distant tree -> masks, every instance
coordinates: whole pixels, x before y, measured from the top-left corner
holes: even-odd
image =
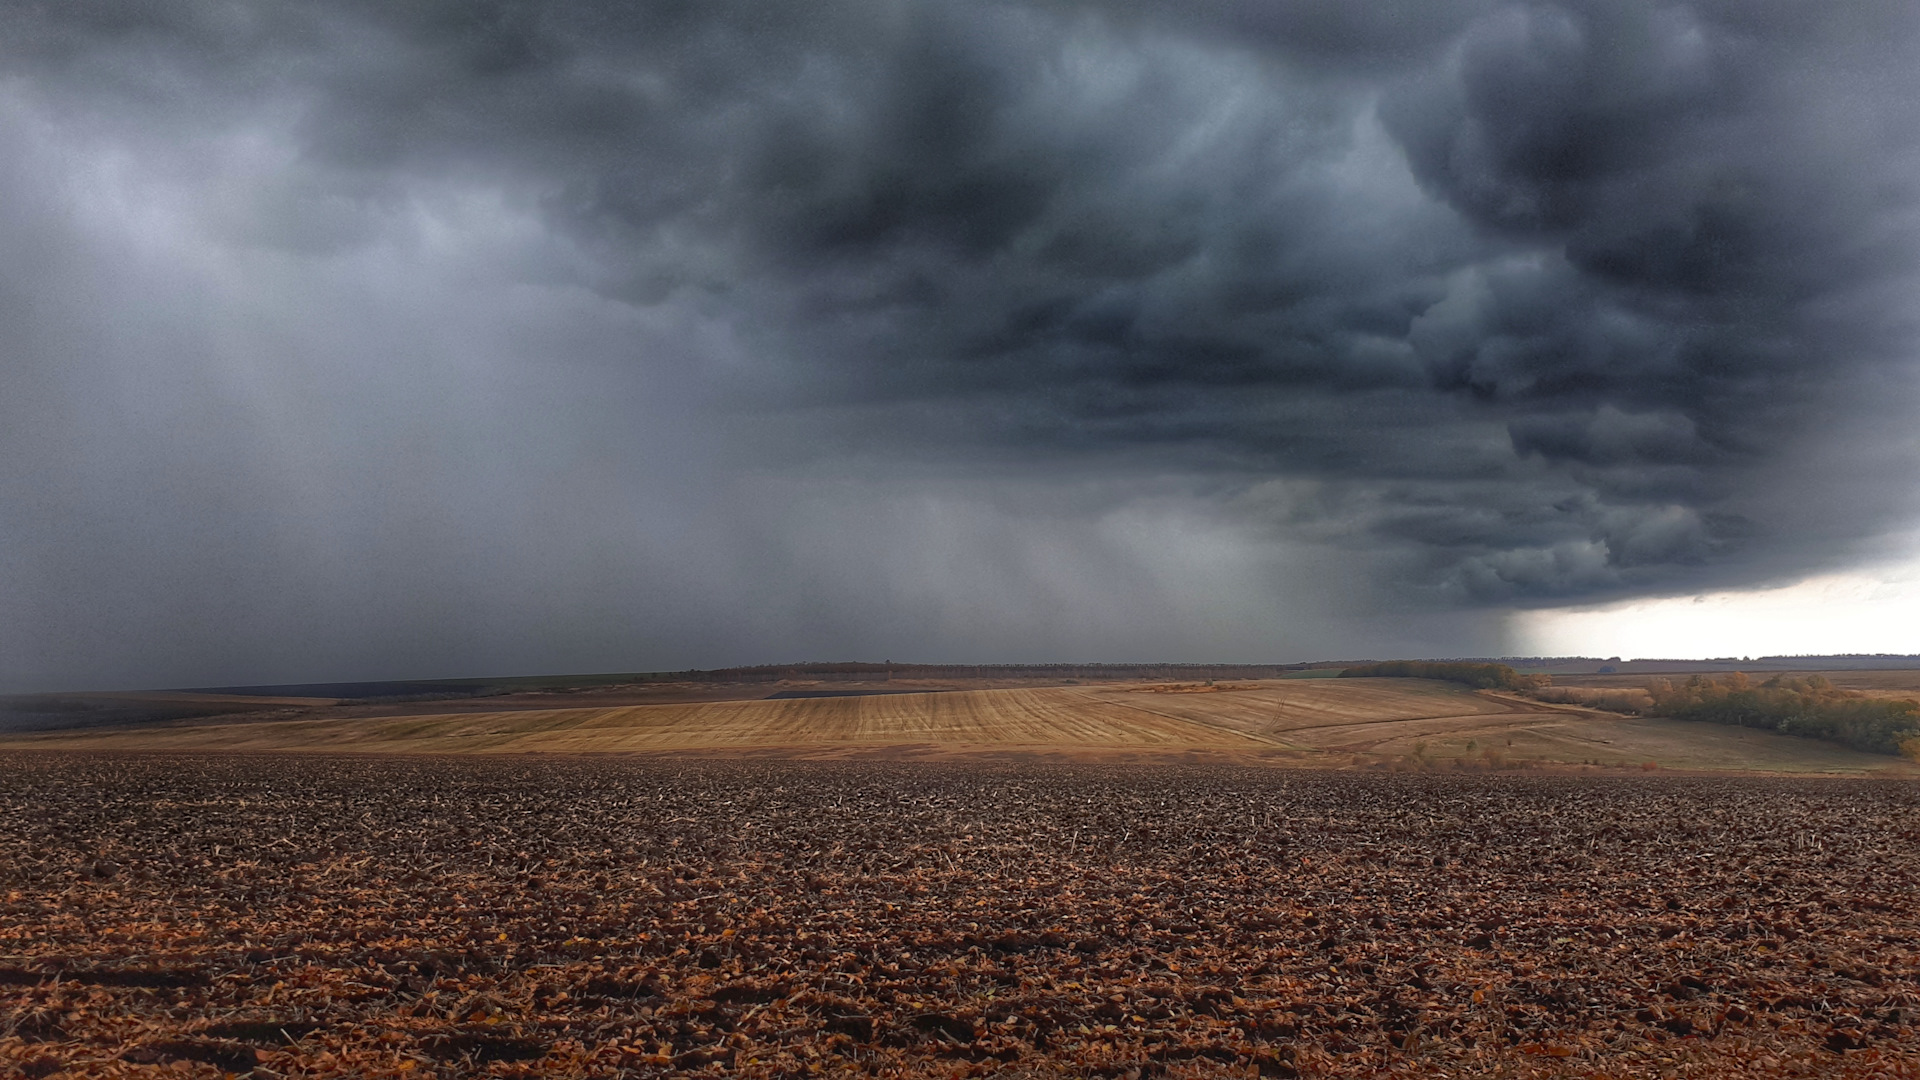
[[[1522,674],[1506,664],[1461,662],[1392,661],[1347,667],[1340,673],[1339,678],[1420,678],[1455,682],[1482,689],[1528,690],[1547,685],[1552,681],[1544,674]]]
[[[1819,674],[1803,678],[1776,676],[1756,685],[1743,673],[1736,672],[1722,680],[1695,675],[1679,685],[1665,679],[1655,679],[1648,685],[1652,715],[1742,726],[1839,743],[1859,750],[1890,755],[1904,753],[1909,743],[1920,742],[1920,701],[1877,698],[1833,687],[1829,680]]]

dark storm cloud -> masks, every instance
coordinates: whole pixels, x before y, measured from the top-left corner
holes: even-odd
[[[702,560],[693,523],[781,538],[736,556],[748,575],[786,576],[800,535],[826,550],[849,542],[795,508],[746,512],[714,493],[744,474],[859,483],[847,507],[926,484],[1059,484],[1100,491],[1005,560],[1045,564],[1128,512],[1129,492],[1169,481],[1214,519],[1316,566],[1315,579],[1374,583],[1386,609],[1469,609],[1754,583],[1841,564],[1911,520],[1910,444],[1888,434],[1912,402],[1917,14],[1909,3],[1456,3],[940,4],[516,4],[74,4],[9,8],[0,29],[17,125],[44,124],[174,193],[172,226],[219,252],[304,267],[433,242],[446,220],[539,223],[428,268],[414,334],[476,319],[519,341],[475,345],[485,372],[524,371],[528,355],[567,355],[574,406],[525,420],[536,431],[619,430],[611,400],[633,397],[635,423],[688,451],[664,502],[660,454],[619,444],[599,503],[649,500],[662,546],[640,564],[665,579]],[[860,599],[792,598],[793,638],[744,638],[716,623],[710,639],[779,648],[829,624],[824,640],[865,648],[858,629],[937,602],[906,587]],[[313,381],[361,379],[351,327],[307,325]],[[535,455],[501,458],[487,482],[529,517]],[[1009,597],[921,640],[961,650],[1022,601]],[[499,297],[542,290],[526,312],[457,297],[474,264]],[[49,399],[50,352],[14,342],[31,398]],[[984,536],[951,559],[990,576],[1004,542]],[[315,406],[320,428],[369,403],[336,388]],[[939,536],[952,522],[880,514],[906,537]],[[400,359],[379,373],[397,400],[422,392]],[[432,579],[446,571],[411,533],[397,541]],[[594,554],[575,552],[562,580],[592,581]],[[1048,602],[1073,608],[1098,588],[1070,583]],[[206,320],[174,312],[179,335],[206,334]],[[313,482],[359,489],[344,464]],[[496,552],[501,575],[528,577],[512,553]]]

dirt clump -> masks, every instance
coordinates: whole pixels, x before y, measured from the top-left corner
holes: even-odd
[[[1373,774],[1176,765],[573,758],[76,755],[25,752],[0,759],[0,1076],[961,1076],[1920,1076],[1920,790],[1908,782],[1704,777]]]

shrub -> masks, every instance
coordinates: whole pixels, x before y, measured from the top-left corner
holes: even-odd
[[[1908,741],[1920,740],[1920,701],[1875,698],[1834,687],[1823,676],[1815,675],[1802,679],[1776,676],[1756,686],[1745,674],[1735,673],[1723,680],[1695,676],[1678,685],[1666,680],[1656,680],[1648,686],[1653,715],[1742,726],[1833,742],[1872,753],[1899,754]]]
[[[1543,702],[1578,705],[1631,715],[1639,715],[1647,709],[1648,701],[1645,692],[1637,689],[1610,689],[1579,687],[1546,686],[1530,691],[1530,696]]]

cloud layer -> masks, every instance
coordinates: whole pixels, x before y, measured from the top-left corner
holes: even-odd
[[[929,659],[1495,652],[1503,610],[1768,582],[1865,560],[1914,518],[1912,436],[1920,17],[1910,4],[1691,3],[1067,4],[342,3],[72,3],[0,14],[0,318],[5,318],[0,597],[17,616],[0,640],[13,679],[245,679],[707,663],[896,652]]]

